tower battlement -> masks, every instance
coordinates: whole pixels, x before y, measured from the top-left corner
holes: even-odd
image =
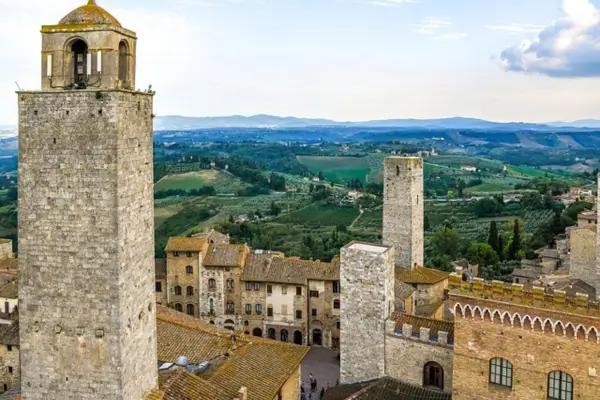
[[[548,292],[544,287],[534,286],[531,291],[525,291],[523,284],[507,283],[499,281],[486,281],[480,278],[474,278],[472,282],[468,282],[462,281],[462,277],[456,273],[452,273],[449,277],[449,290],[451,294],[465,295],[471,297],[494,301],[499,301],[511,304],[557,311],[583,314],[600,318],[600,303],[589,299],[589,294],[578,293],[574,296],[568,296],[565,291],[559,290]]]

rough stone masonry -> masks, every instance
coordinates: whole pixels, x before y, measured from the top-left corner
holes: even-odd
[[[140,399],[157,384],[156,351],[156,326],[154,300],[154,272],[152,126],[152,95],[120,90],[19,92],[19,272],[21,367],[22,396],[26,400],[71,399]]]
[[[383,243],[394,247],[396,262],[396,267],[411,268],[418,266],[423,266],[424,236],[423,159],[418,157],[387,157],[384,162],[384,193],[383,216]]]

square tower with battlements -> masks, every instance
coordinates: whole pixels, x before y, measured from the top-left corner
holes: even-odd
[[[340,282],[341,291],[340,298],[341,303],[340,326],[340,383],[349,383],[379,378],[385,375],[385,339],[386,331],[385,322],[394,310],[394,247],[360,242],[352,242],[341,249]]]
[[[141,399],[157,385],[156,325],[154,291],[153,156],[152,124],[153,92],[134,92],[136,34],[122,27],[112,15],[91,1],[71,12],[56,25],[42,26],[42,91],[18,91],[19,117],[19,297],[22,396],[26,400],[47,399]]]
[[[423,159],[419,157],[402,157],[397,156],[386,158],[384,162],[384,193],[383,216],[383,243],[395,247],[396,267],[411,268],[418,266],[423,266],[424,258],[424,228]]]

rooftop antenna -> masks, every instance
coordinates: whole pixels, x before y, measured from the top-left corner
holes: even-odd
[[[22,91],[21,87],[20,87],[16,81],[15,82],[15,83],[19,91]]]

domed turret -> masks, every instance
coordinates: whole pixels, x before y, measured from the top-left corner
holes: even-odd
[[[57,25],[42,26],[42,90],[98,89],[122,89],[131,90],[135,88],[135,72],[136,34],[122,27],[118,20],[107,11],[96,4],[96,0],[90,0],[85,4],[68,13]]]
[[[121,26],[117,19],[104,9],[96,4],[96,0],[89,0],[87,5],[84,5],[72,11],[59,21],[59,25],[98,24],[106,24],[121,27]]]

